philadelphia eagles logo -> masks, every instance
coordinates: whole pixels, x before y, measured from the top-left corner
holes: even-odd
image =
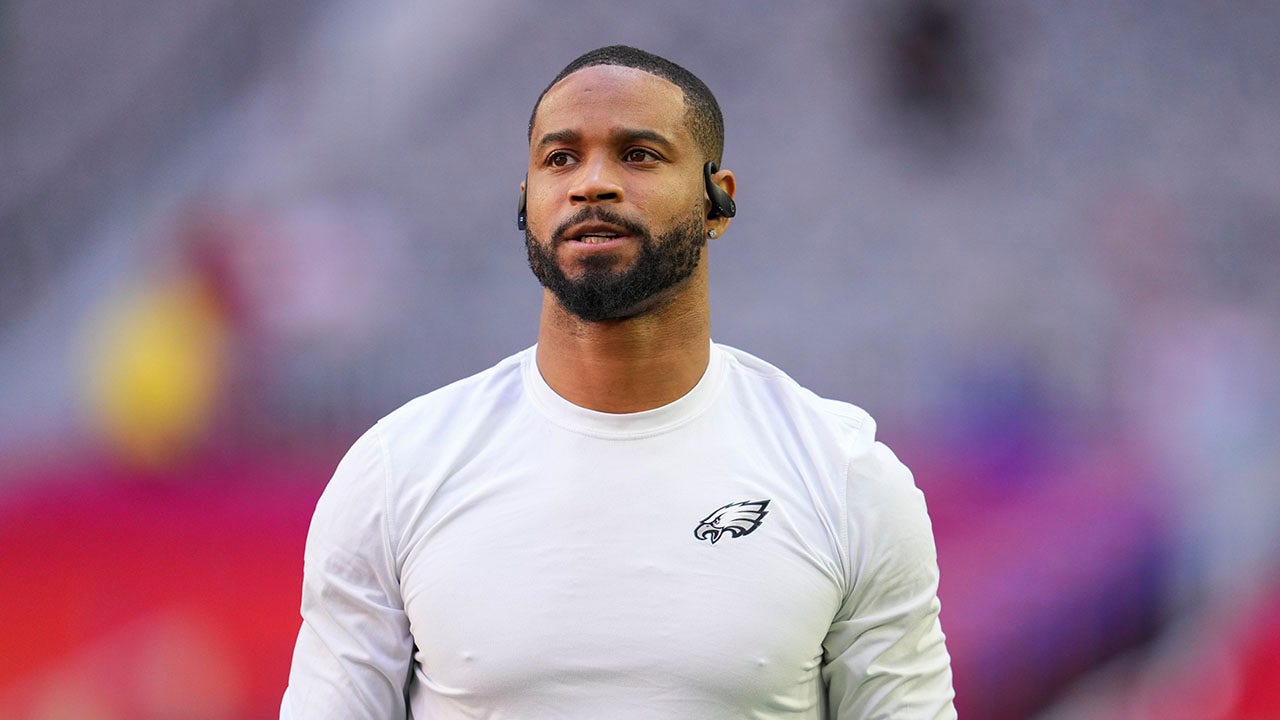
[[[699,540],[709,540],[713,545],[726,533],[736,538],[753,532],[761,523],[764,517],[768,514],[766,509],[771,500],[747,501],[728,504],[716,510],[701,521],[694,531],[694,536]]]

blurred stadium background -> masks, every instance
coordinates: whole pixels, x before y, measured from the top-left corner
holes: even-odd
[[[928,494],[940,551],[944,627],[950,636],[961,717],[988,720],[1251,719],[1280,718],[1280,22],[1276,2],[1093,0],[1063,4],[956,0],[586,3],[517,0],[188,2],[12,0],[0,3],[0,610],[0,718],[268,718],[276,711],[296,630],[303,542],[311,509],[338,458],[365,427],[409,398],[479,370],[534,341],[538,295],[512,217],[526,158],[525,124],[536,94],[565,62],[588,48],[623,41],[669,56],[700,74],[720,97],[728,121],[725,165],[738,173],[740,217],[712,250],[714,336],[772,361],[818,392],[866,406]]]

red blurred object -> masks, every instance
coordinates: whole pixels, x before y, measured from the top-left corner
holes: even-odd
[[[1264,720],[1280,718],[1280,588],[1275,588],[1270,595],[1271,601],[1260,608],[1250,620],[1241,651],[1241,684],[1238,700],[1229,720]]]
[[[120,718],[182,717],[235,718],[270,717],[277,713],[299,620],[302,551],[309,517],[334,463],[330,459],[300,463],[263,459],[225,464],[202,463],[175,470],[168,482],[142,482],[87,468],[58,472],[6,497],[0,523],[0,616],[8,620],[0,637],[0,717],[70,716]]]

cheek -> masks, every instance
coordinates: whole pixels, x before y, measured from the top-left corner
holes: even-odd
[[[687,188],[681,187],[630,198],[636,208],[646,215],[650,224],[667,228],[687,224],[691,218],[703,218],[705,213],[705,199],[701,192],[693,194]]]
[[[526,193],[526,210],[527,222],[530,229],[536,231],[540,236],[545,235],[545,227],[554,216],[555,209],[553,205],[555,194],[543,182],[538,185],[529,188]]]

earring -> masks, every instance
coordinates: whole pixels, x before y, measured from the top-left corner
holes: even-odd
[[[717,234],[716,230],[712,229],[707,232],[708,237],[713,239],[716,238]]]

